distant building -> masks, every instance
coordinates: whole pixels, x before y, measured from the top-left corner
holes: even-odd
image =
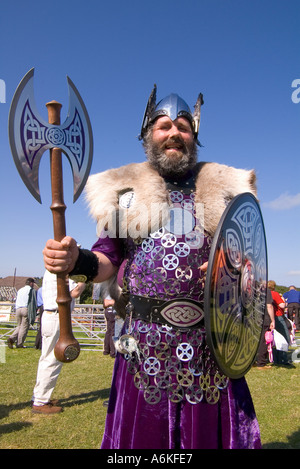
[[[15,276],[11,276],[3,278],[0,278],[0,301],[7,301],[14,302],[16,298],[17,291],[24,286],[25,286],[26,281],[30,276],[30,275],[26,277],[21,276],[19,277]],[[38,286],[35,287],[38,288]]]

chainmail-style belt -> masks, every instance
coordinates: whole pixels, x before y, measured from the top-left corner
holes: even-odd
[[[147,322],[151,322],[161,324],[167,324],[179,329],[199,327],[200,323],[204,318],[204,312],[199,302],[189,299],[182,298],[168,301],[144,297],[136,295],[130,295],[130,303],[133,309],[132,313],[132,317],[136,319],[140,319]]]

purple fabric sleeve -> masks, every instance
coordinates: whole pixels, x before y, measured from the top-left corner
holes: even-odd
[[[107,237],[103,238],[100,237],[94,245],[92,246],[91,251],[95,251],[103,253],[110,261],[113,265],[119,267],[124,257],[122,247],[119,239],[115,238],[111,238]]]

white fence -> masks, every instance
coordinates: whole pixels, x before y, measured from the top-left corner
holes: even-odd
[[[86,350],[103,351],[104,337],[106,330],[106,323],[104,313],[103,305],[85,304],[76,304],[72,317],[73,333],[80,345],[82,350]],[[5,340],[10,336],[17,325],[16,315],[14,311],[14,303],[0,303],[0,340]],[[38,327],[38,318],[32,328],[37,331]]]

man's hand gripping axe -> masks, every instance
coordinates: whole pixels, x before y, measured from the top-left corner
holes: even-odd
[[[52,202],[51,208],[53,217],[54,240],[61,241],[66,235],[65,213],[66,207],[64,203],[63,196],[62,151],[68,157],[72,170],[74,182],[74,189],[73,202],[77,200],[85,185],[91,167],[93,151],[93,140],[90,120],[84,104],[76,88],[71,80],[67,77],[69,93],[69,109],[66,121],[61,126],[60,119],[61,104],[53,100],[47,104],[49,122],[44,121],[37,112],[34,101],[33,84],[34,69],[31,69],[21,81],[15,93],[11,104],[9,116],[9,137],[11,149],[15,164],[25,185],[37,201],[41,203],[38,179],[38,174],[40,159],[45,150],[50,149],[50,155]],[[80,347],[72,332],[71,312],[70,308],[71,302],[67,277],[67,273],[57,274],[57,298],[60,326],[60,336],[55,348],[55,354],[58,361],[67,362],[75,360],[80,352]]]

